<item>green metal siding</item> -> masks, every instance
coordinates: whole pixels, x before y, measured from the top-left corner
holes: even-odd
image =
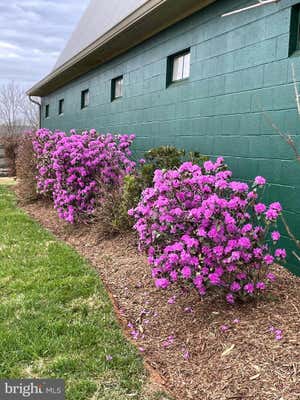
[[[291,8],[297,1],[283,0],[275,4],[258,8],[224,18],[219,18],[223,12],[254,2],[225,0],[219,1],[150,39],[121,56],[83,76],[43,99],[43,105],[50,103],[50,118],[42,121],[43,127],[65,130],[73,128],[80,130],[95,128],[102,132],[125,133],[135,133],[137,137],[135,148],[136,157],[151,147],[167,144],[171,144],[188,149],[193,149],[212,156],[223,155],[237,178],[248,180],[258,175],[264,175],[271,184],[266,200],[278,200],[282,202],[288,220],[295,233],[300,237],[300,170],[289,147],[272,128],[263,116],[264,111],[283,130],[296,134],[300,146],[299,119],[297,115],[291,73],[291,63],[293,62],[300,80],[300,58],[294,54],[289,58]],[[189,79],[166,87],[167,56],[187,48],[191,48],[191,75]],[[124,97],[111,102],[111,79],[124,75]],[[90,88],[90,105],[87,109],[80,110],[80,94],[85,88]],[[289,268],[300,273],[294,257],[289,257]],[[63,116],[58,116],[58,100],[65,99]],[[291,242],[285,237],[281,243],[291,248]]]

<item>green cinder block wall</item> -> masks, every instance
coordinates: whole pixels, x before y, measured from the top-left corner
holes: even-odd
[[[300,82],[300,55],[295,54],[289,55],[291,8],[300,1],[285,0],[224,18],[220,18],[221,13],[253,3],[249,1],[220,0],[210,6],[162,32],[131,50],[70,83],[42,99],[42,126],[52,129],[69,130],[73,128],[80,130],[95,128],[101,132],[124,133],[135,133],[137,137],[134,152],[137,157],[149,148],[165,144],[171,144],[188,150],[192,149],[211,156],[223,155],[234,173],[236,179],[251,180],[257,175],[264,175],[270,184],[266,197],[267,201],[278,200],[283,204],[286,218],[295,234],[300,238],[300,164],[296,162],[292,151],[266,119],[265,115],[283,130],[293,134],[300,148],[299,118],[297,114],[291,70],[292,62]],[[167,56],[189,47],[191,48],[191,74],[188,80],[166,87]],[[124,97],[111,102],[111,79],[124,75]],[[300,275],[300,265],[291,253],[293,246],[281,226],[283,236],[281,243],[289,249],[288,267]],[[90,89],[90,106],[86,109],[80,110],[81,90]],[[58,117],[58,103],[61,98],[65,99],[64,114]],[[50,118],[44,119],[45,104],[50,104]]]

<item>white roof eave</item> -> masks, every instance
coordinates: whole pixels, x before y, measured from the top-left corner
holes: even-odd
[[[138,8],[126,15],[122,20],[120,8],[115,19],[111,19],[111,23],[102,27],[102,31],[95,29],[95,23],[90,34],[80,41],[79,40],[80,35],[84,36],[85,26],[90,27],[89,20],[90,13],[99,14],[99,2],[110,2],[115,5],[115,0],[92,0],[89,6],[84,14],[66,47],[59,58],[53,71],[43,79],[27,91],[28,96],[45,96],[55,90],[72,80],[136,45],[183,18],[204,7],[212,3],[217,0],[176,0],[176,5],[174,8],[174,0],[132,0],[127,4],[128,8],[123,8],[122,12],[128,12],[133,9],[135,4]],[[75,46],[76,37],[79,41]],[[114,11],[110,8],[105,11],[109,10]],[[120,0],[116,1],[121,4]]]

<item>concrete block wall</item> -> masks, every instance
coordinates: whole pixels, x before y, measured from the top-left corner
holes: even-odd
[[[252,1],[220,0],[212,5],[162,32],[126,53],[74,81],[43,99],[43,117],[45,104],[50,104],[50,117],[41,121],[45,128],[67,130],[74,128],[81,130],[95,128],[102,132],[125,133],[135,133],[137,137],[134,152],[137,158],[147,149],[164,144],[171,144],[189,150],[194,149],[211,156],[223,155],[237,179],[250,180],[257,175],[264,175],[270,184],[270,189],[266,195],[266,200],[278,200],[282,202],[287,219],[295,233],[300,237],[300,167],[294,159],[293,152],[271,126],[267,119],[271,120],[283,130],[294,134],[300,148],[299,120],[296,110],[290,65],[294,63],[297,75],[300,81],[300,57],[296,54],[289,55],[291,7],[299,1],[285,0],[224,18],[220,17],[222,13],[254,2]],[[189,80],[166,86],[167,56],[189,47],[191,48],[191,74]],[[111,102],[111,79],[124,75],[124,97]],[[90,106],[86,109],[80,110],[80,92],[86,88],[90,89]],[[62,98],[66,99],[64,115],[58,116],[58,101]],[[295,257],[289,256],[289,267],[296,272],[300,273]],[[281,242],[291,250],[293,245],[285,236]]]

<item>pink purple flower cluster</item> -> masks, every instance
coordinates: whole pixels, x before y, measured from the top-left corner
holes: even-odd
[[[134,139],[134,135],[122,135],[115,136],[111,134],[98,135],[95,130],[86,131],[81,134],[71,131],[72,135],[68,136],[62,132],[52,132],[44,129],[37,131],[34,146],[37,156],[39,170],[38,181],[38,189],[43,193],[52,193],[55,207],[58,211],[59,217],[71,223],[85,219],[93,214],[97,201],[101,201],[104,191],[114,186],[121,185],[124,177],[135,169],[135,163],[130,160],[131,153],[130,147]]]
[[[232,172],[224,167],[224,159],[218,158],[216,162],[207,161],[202,168],[189,162],[184,163],[178,169],[165,171],[156,170],[154,180],[154,187],[145,190],[137,207],[129,211],[136,221],[134,228],[138,231],[140,250],[147,250],[148,260],[152,267],[152,275],[158,288],[166,288],[178,281],[195,286],[201,296],[210,288],[222,288],[226,294],[226,298],[229,303],[234,303],[237,298],[246,298],[262,292],[274,277],[269,271],[269,267],[274,261],[285,257],[285,250],[273,248],[280,236],[276,230],[271,233],[273,242],[269,243],[267,238],[282,209],[279,203],[273,203],[268,207],[262,203],[258,203],[259,189],[267,183],[263,177],[257,177],[251,189],[244,183],[231,180]]]
[[[52,155],[56,148],[58,142],[67,135],[63,132],[57,132],[59,131],[52,132],[47,129],[40,129],[36,131],[35,136],[33,142],[33,147],[36,157],[36,162],[38,173],[36,177],[37,181],[37,186],[38,192],[42,194],[51,198],[53,197],[54,184],[56,180],[55,171],[53,168]]]

